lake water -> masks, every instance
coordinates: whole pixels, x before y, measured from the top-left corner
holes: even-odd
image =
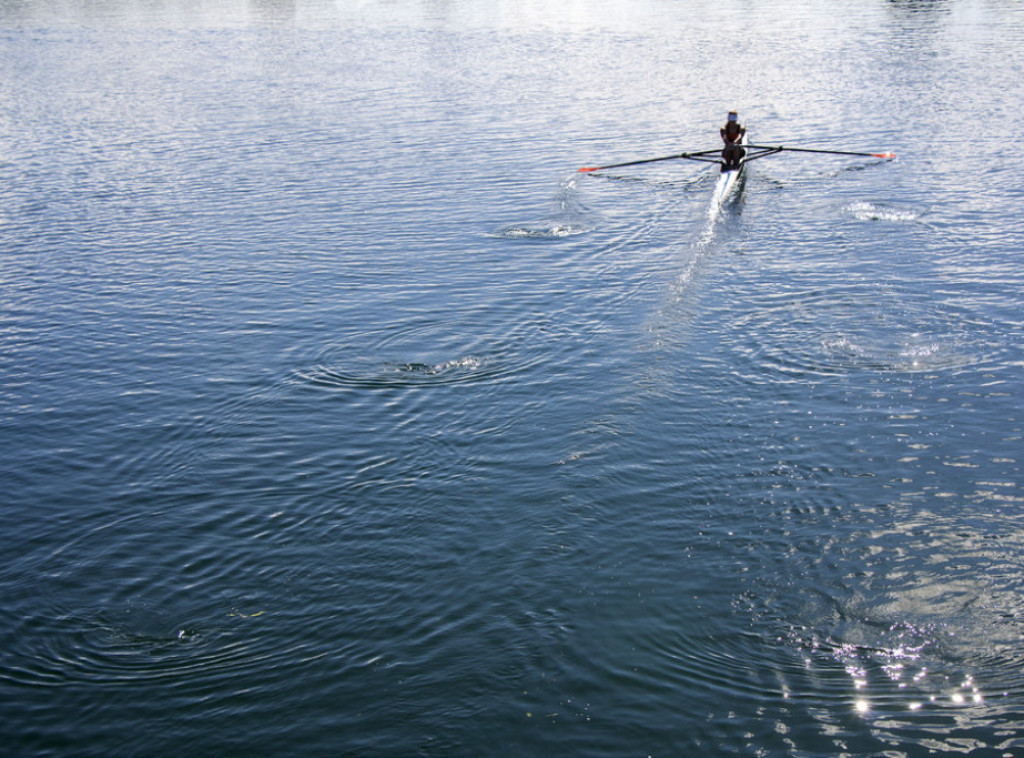
[[[1016,154],[1024,89],[1024,4],[1007,0],[724,2],[214,1],[0,2],[0,730],[6,755],[1024,756],[1024,184]],[[711,148],[730,107],[759,143],[898,154],[897,160],[786,153],[751,163],[742,189],[719,211],[710,204],[717,168],[675,160],[587,175],[576,168]]]

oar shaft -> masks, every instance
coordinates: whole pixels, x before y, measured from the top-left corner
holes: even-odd
[[[578,172],[590,172],[614,168],[638,165],[669,160],[680,159],[707,160],[706,156],[719,154],[720,150],[709,150],[693,152],[685,152],[667,156],[624,162],[594,167],[585,167],[578,169]]]
[[[859,156],[869,157],[890,158],[894,158],[895,154],[890,152],[884,153],[876,153],[832,150],[822,149],[798,148],[793,147],[775,146],[771,147],[758,145],[752,145],[748,147],[759,149],[770,149],[780,151],[801,152],[810,153],[829,154]]]
[[[681,157],[680,153],[672,155],[660,157],[612,164],[594,167],[585,167],[578,169],[578,172],[589,172],[613,168],[637,165],[668,160],[677,159]]]

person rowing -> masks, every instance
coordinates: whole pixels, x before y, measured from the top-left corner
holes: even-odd
[[[722,155],[723,171],[738,167],[746,153],[741,144],[745,129],[739,122],[737,112],[733,110],[728,113],[726,124],[719,130],[724,144]]]

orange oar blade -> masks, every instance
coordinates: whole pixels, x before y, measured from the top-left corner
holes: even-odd
[[[578,173],[582,173],[591,172],[595,171],[599,169],[599,167],[583,167],[579,169],[578,168]]]
[[[895,153],[891,152],[885,153],[876,153],[871,156],[884,159],[891,159],[889,160],[896,158]]]

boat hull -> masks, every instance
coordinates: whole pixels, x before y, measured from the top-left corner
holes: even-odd
[[[717,183],[714,195],[714,200],[715,204],[720,205],[726,201],[737,187],[740,179],[744,171],[746,162],[746,157],[743,158],[738,166],[734,168],[726,168],[723,166]],[[745,132],[740,143],[745,147],[748,143],[747,136]]]

